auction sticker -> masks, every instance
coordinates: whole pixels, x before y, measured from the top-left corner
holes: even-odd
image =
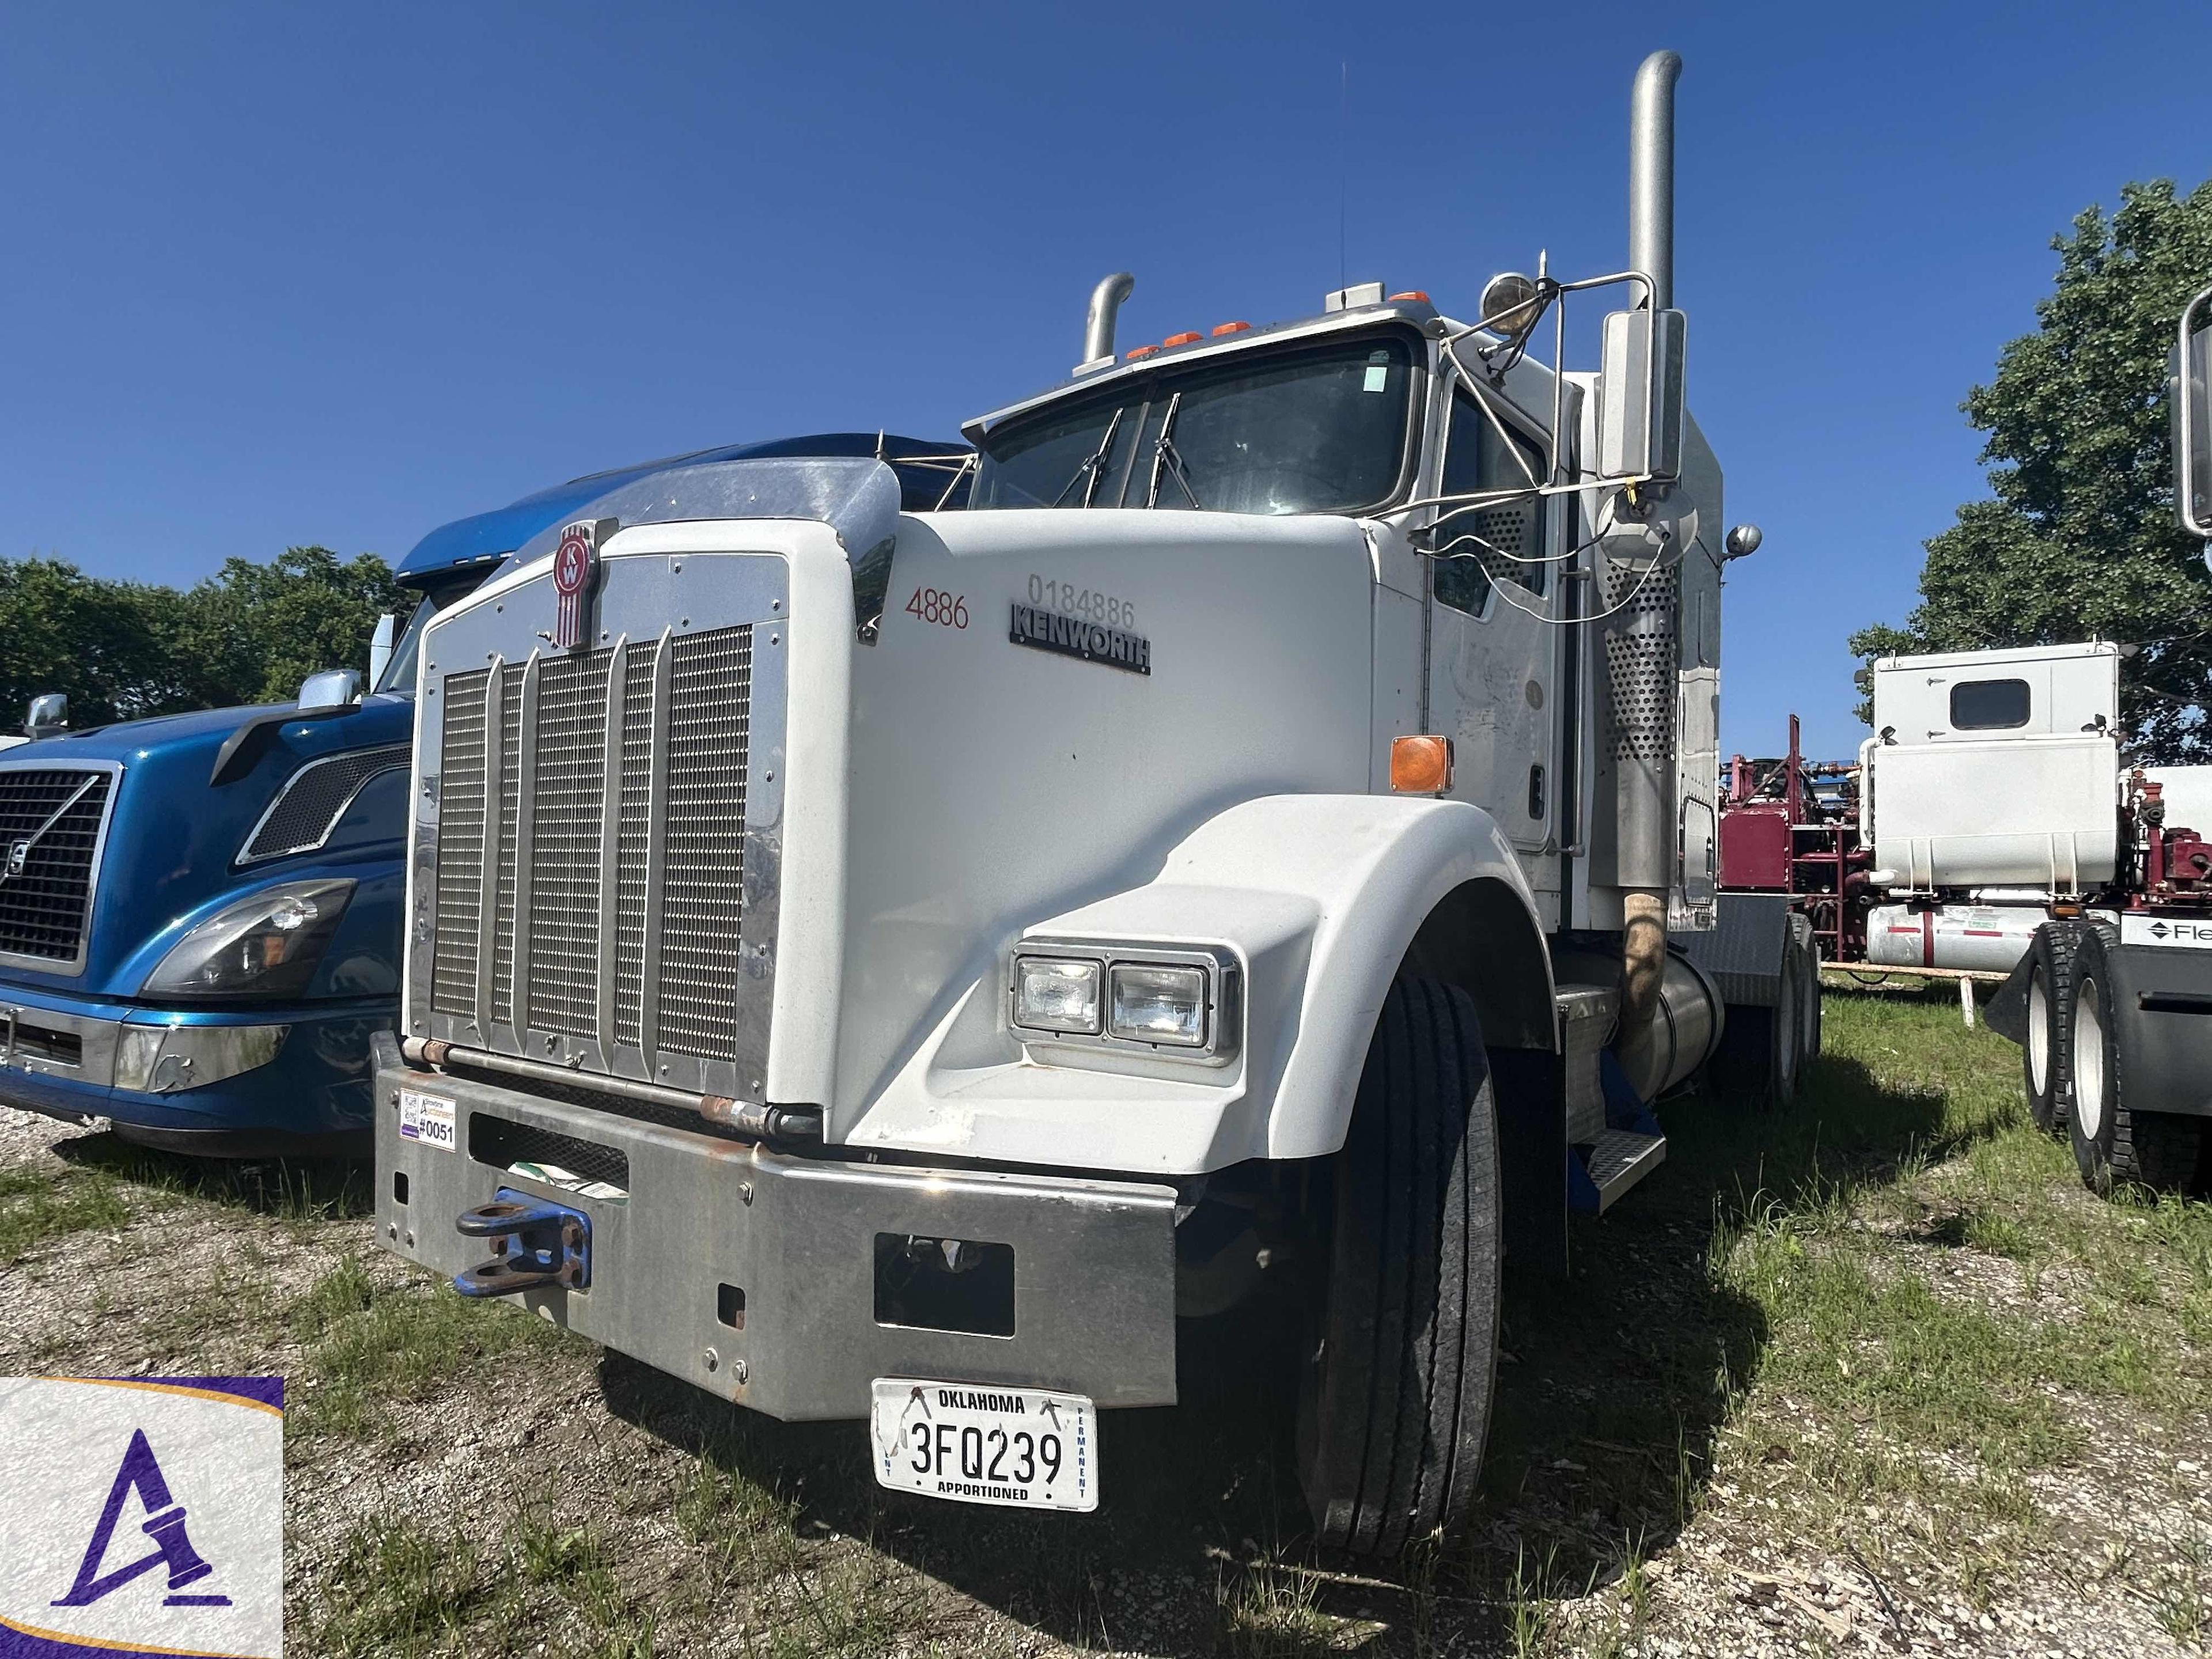
[[[217,1659],[276,1659],[283,1648],[283,1378],[281,1377],[0,1378],[0,1655],[69,1656],[72,1659],[185,1653]]]
[[[456,1106],[452,1100],[403,1089],[400,1099],[400,1136],[447,1152],[453,1151],[456,1144]]]

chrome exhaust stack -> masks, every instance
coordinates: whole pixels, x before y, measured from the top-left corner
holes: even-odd
[[[1094,287],[1087,313],[1082,359],[1072,371],[1079,376],[1111,366],[1115,360],[1115,331],[1119,308],[1133,292],[1135,280],[1131,272],[1121,271],[1104,277]]]
[[[1667,545],[1650,539],[1648,525],[1618,559],[1608,544],[1602,570],[1601,608],[1616,611],[1606,626],[1605,656],[1610,696],[1609,735],[1614,777],[1617,878],[1623,897],[1621,1005],[1618,1042],[1627,1052],[1651,1043],[1667,964],[1668,903],[1675,866],[1675,708],[1679,653],[1679,587]],[[1655,314],[1673,308],[1674,93],[1682,60],[1674,51],[1660,51],[1646,57],[1634,78],[1630,125],[1629,264],[1651,281],[1639,307]]]

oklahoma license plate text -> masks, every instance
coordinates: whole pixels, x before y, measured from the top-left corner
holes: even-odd
[[[1088,1397],[1054,1392],[910,1379],[879,1378],[872,1382],[871,1437],[876,1478],[885,1487],[958,1501],[1073,1511],[1095,1510],[1097,1502],[1096,1409]]]

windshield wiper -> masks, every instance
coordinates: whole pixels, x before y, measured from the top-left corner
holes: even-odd
[[[1081,462],[1065,486],[1050,504],[1054,507],[1061,507],[1079,483],[1085,485],[1081,504],[1085,509],[1091,506],[1107,460],[1126,411],[1126,405],[1116,409],[1097,448]]]
[[[1163,472],[1171,465],[1173,475],[1194,508],[1203,509],[1189,482],[1183,461],[1171,441],[1182,394],[1179,391],[1171,396],[1155,444],[1146,501],[1147,507],[1158,507]]]

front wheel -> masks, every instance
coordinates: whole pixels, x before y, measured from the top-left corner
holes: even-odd
[[[2029,977],[2027,988],[2023,1050],[2024,1085],[2032,1118],[2038,1126],[2056,1135],[2067,1134],[2070,1053],[2075,1012],[2076,957],[2083,924],[2069,921],[2054,921],[2039,927],[2031,942]]]
[[[2205,1146],[2204,1119],[2139,1109],[2130,1103],[2118,1045],[2109,951],[2113,930],[2101,923],[2083,928],[2075,955],[2068,1056],[2071,1073],[2069,1134],[2084,1183],[2099,1193],[2108,1193],[2118,1184],[2134,1182],[2158,1191],[2187,1191],[2196,1183]]]
[[[1500,1262],[1498,1153],[1494,1094],[1475,1009],[1464,990],[1437,981],[1401,976],[1391,988],[1370,1043],[1346,1144],[1334,1160],[1330,1234],[1301,1382],[1298,1421],[1299,1474],[1322,1544],[1388,1557],[1434,1531],[1455,1537],[1471,1504],[1486,1435],[1494,1380]]]

